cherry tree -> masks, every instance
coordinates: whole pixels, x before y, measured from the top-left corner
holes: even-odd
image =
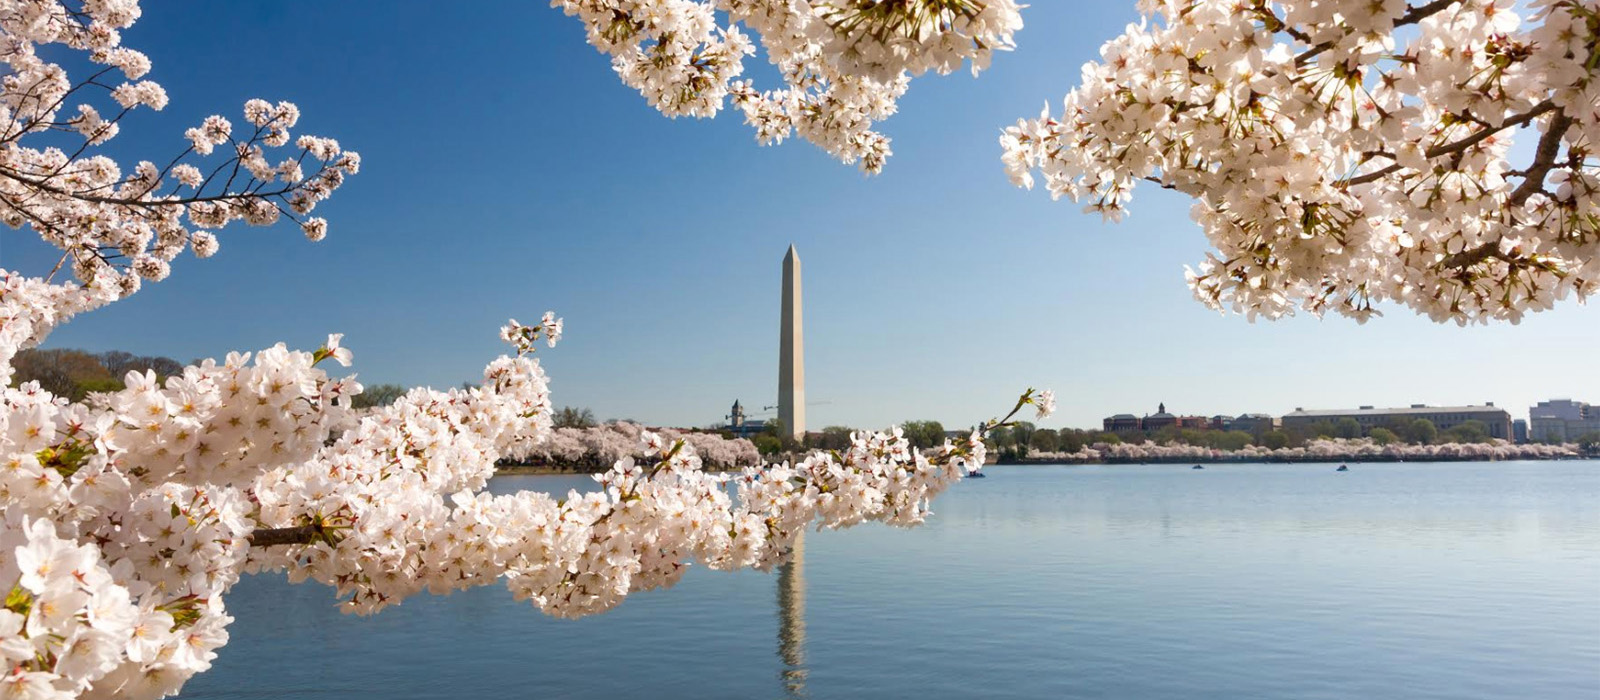
[[[1216,250],[1187,275],[1196,298],[1214,308],[1274,319],[1301,309],[1320,315],[1330,311],[1366,321],[1383,301],[1403,305],[1436,320],[1463,323],[1518,319],[1568,298],[1585,299],[1600,287],[1600,213],[1596,205],[1600,94],[1596,81],[1600,2],[1592,0],[1327,0],[1137,0],[1145,19],[1105,45],[1057,113],[1021,120],[1001,135],[1005,168],[1018,186],[1032,187],[1037,173],[1052,196],[1076,199],[1111,221],[1124,216],[1134,185],[1144,180],[1194,198],[1193,217]],[[621,78],[668,116],[713,116],[729,101],[767,144],[798,134],[848,163],[878,173],[890,152],[888,138],[874,130],[918,74],[986,67],[994,51],[1012,48],[1022,6],[1010,0],[556,0],[553,4],[584,21],[591,43],[609,55]],[[761,92],[740,75],[757,42],[782,75],[782,85]],[[1512,151],[1519,138],[1532,148]]]
[[[559,339],[562,322],[549,313],[539,323],[501,329],[513,352],[488,363],[480,388],[415,391],[359,417],[348,407],[360,384],[328,375],[322,365],[353,361],[337,334],[312,352],[275,347],[187,366],[179,377],[129,374],[126,389],[72,404],[30,383],[5,390],[0,416],[0,588],[1,696],[161,697],[206,667],[228,636],[225,594],[243,572],[274,571],[335,587],[345,610],[371,614],[414,594],[500,583],[548,614],[574,617],[610,609],[633,591],[672,585],[692,561],[715,568],[774,567],[802,527],[921,523],[929,500],[984,460],[982,436],[913,451],[899,432],[854,434],[848,449],[719,476],[705,472],[692,443],[642,431],[639,457],[621,457],[592,494],[483,494],[496,459],[522,457],[552,438],[548,384],[533,349]],[[1594,83],[1600,22],[1598,0],[1533,0],[1524,7],[1487,0],[1140,0],[1145,21],[1106,45],[1058,115],[1022,121],[1002,135],[1005,166],[1019,186],[1035,182],[1116,220],[1141,179],[1195,198],[1195,217],[1216,249],[1189,277],[1199,299],[1218,308],[1275,318],[1299,308],[1366,319],[1386,300],[1459,323],[1508,319],[1594,292],[1600,266],[1594,145],[1600,109]],[[301,114],[290,102],[247,101],[240,126],[217,114],[186,131],[183,151],[127,167],[102,153],[129,113],[167,104],[146,57],[120,41],[141,12],[136,0],[0,0],[0,220],[61,250],[56,269],[32,274],[0,269],[0,383],[9,383],[14,353],[44,341],[54,327],[167,277],[180,254],[214,255],[222,228],[293,221],[315,242],[329,226],[312,211],[360,169],[360,157],[329,138],[293,134]],[[879,172],[892,151],[878,128],[917,76],[983,69],[1021,27],[1021,6],[1010,0],[554,0],[551,4],[577,19],[623,80],[667,116],[711,117],[731,102],[765,144],[797,136],[869,172]],[[782,83],[760,89],[742,73],[759,46]],[[1030,404],[1047,415],[1054,396],[1026,391],[1001,426]],[[92,67],[84,78],[39,55],[43,47]],[[1529,154],[1514,154],[1512,141],[1527,137]]]
[[[618,459],[594,493],[489,495],[483,491],[498,459],[525,456],[552,436],[548,379],[533,355],[537,344],[556,345],[563,323],[551,313],[532,326],[510,321],[500,332],[513,351],[488,363],[478,388],[413,390],[389,405],[356,415],[349,403],[362,389],[353,376],[330,378],[324,367],[354,361],[336,333],[313,352],[276,347],[197,363],[163,379],[150,372],[129,372],[124,389],[73,403],[30,382],[11,388],[12,358],[76,315],[99,309],[170,275],[180,255],[212,256],[228,226],[294,222],[314,242],[329,229],[312,211],[360,169],[360,157],[329,138],[293,133],[301,116],[293,103],[249,100],[239,125],[217,114],[186,131],[182,150],[128,166],[102,153],[129,113],[168,104],[145,55],[121,44],[121,33],[141,16],[137,0],[0,0],[0,219],[11,229],[37,235],[61,252],[54,269],[28,273],[0,268],[0,670],[0,698],[153,698],[175,693],[190,676],[208,668],[230,633],[225,595],[244,572],[273,572],[334,587],[343,610],[374,613],[413,595],[498,583],[545,613],[572,618],[611,609],[631,592],[673,585],[694,562],[716,569],[770,568],[784,561],[797,534],[809,526],[840,528],[871,521],[911,527],[927,518],[929,500],[984,462],[982,434],[927,450],[912,449],[899,431],[856,433],[847,449],[721,474],[705,473],[693,437],[672,441],[643,430],[635,454]],[[780,123],[871,169],[887,154],[886,142],[869,130],[901,82],[872,67],[892,61],[895,70],[948,69],[953,56],[981,57],[991,36],[953,37],[954,49],[903,54],[843,46],[859,79],[795,47],[792,91],[780,97],[730,87],[778,140]],[[743,45],[735,33],[718,33],[715,46],[686,45],[706,19],[665,1],[647,25],[594,24],[594,40],[606,47],[629,31],[655,33],[652,48],[618,52],[619,68],[669,114],[705,112],[715,91],[692,78],[675,88],[653,82],[655,67],[731,72]],[[764,3],[746,3],[741,11],[775,32],[804,32]],[[1032,405],[1042,417],[1054,409],[1051,393],[1028,391],[997,427]],[[90,71],[78,79],[47,56],[67,56]],[[903,29],[881,22],[874,31],[888,38]],[[878,94],[876,108],[857,99]]]
[[[562,465],[608,465],[637,452],[643,428],[631,422],[619,421],[586,428],[557,428],[531,450],[529,456],[546,463]],[[717,434],[662,429],[656,433],[668,443],[683,439],[707,467],[729,469],[760,463],[761,457],[751,440],[741,438],[725,439]]]
[[[1330,311],[1365,321],[1381,302],[1396,302],[1442,322],[1514,321],[1568,297],[1586,298],[1600,288],[1600,160],[1600,82],[1597,78],[1600,3],[1593,0],[1535,0],[1520,7],[1505,0],[1141,0],[1145,20],[1105,45],[1057,114],[1022,120],[1003,134],[1004,161],[1014,183],[1031,188],[1037,172],[1052,195],[1086,202],[1086,210],[1118,220],[1136,183],[1144,180],[1194,198],[1193,216],[1215,249],[1188,277],[1196,298],[1215,308],[1274,318],[1300,308],[1319,315]],[[1535,145],[1525,153],[1513,152],[1513,141],[1525,138]]]
[[[558,0],[550,3],[583,22],[590,44],[609,56],[618,75],[666,116],[714,117],[728,101],[743,114],[762,144],[778,144],[795,134],[849,164],[858,164],[867,172],[878,173],[891,153],[889,138],[875,130],[876,123],[893,114],[912,77],[931,72],[947,75],[965,64],[976,74],[988,65],[994,51],[1013,48],[1013,34],[1022,27],[1019,3],[1009,0]],[[762,91],[743,76],[745,58],[755,55],[758,43],[768,61],[779,69],[782,85]]]

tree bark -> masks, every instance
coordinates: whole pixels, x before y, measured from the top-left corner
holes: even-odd
[[[248,537],[252,546],[267,547],[280,545],[307,544],[316,541],[319,537],[318,527],[311,525],[294,527],[280,528],[264,528],[256,530]]]

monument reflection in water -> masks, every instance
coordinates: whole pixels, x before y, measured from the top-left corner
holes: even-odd
[[[779,568],[777,599],[779,609],[778,650],[783,666],[780,674],[786,696],[792,698],[805,697],[805,684],[807,673],[805,651],[806,632],[805,611],[804,536],[803,532],[796,537],[793,545],[791,560]]]

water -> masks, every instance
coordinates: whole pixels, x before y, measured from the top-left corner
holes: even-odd
[[[675,589],[639,594],[611,613],[576,621],[550,620],[494,587],[443,598],[421,597],[365,620],[336,613],[327,588],[287,585],[278,577],[248,577],[230,595],[233,639],[211,670],[191,681],[183,698],[1184,698],[1600,698],[1600,462],[1353,464],[1346,474],[1327,464],[1075,467],[991,467],[988,480],[962,482],[938,501],[929,525],[910,531],[875,526],[807,535],[802,566],[785,575],[694,571]],[[563,490],[593,482],[574,477],[502,477],[491,488]]]

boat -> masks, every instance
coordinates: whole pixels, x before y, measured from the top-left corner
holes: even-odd
[[[987,474],[980,471],[975,471],[967,474],[965,478],[987,478]]]
[[[1197,464],[1191,467],[1192,470],[1202,470],[1205,468],[1201,465]]]
[[[1350,470],[1347,465],[1341,464],[1335,471],[1342,472],[1346,472]]]

